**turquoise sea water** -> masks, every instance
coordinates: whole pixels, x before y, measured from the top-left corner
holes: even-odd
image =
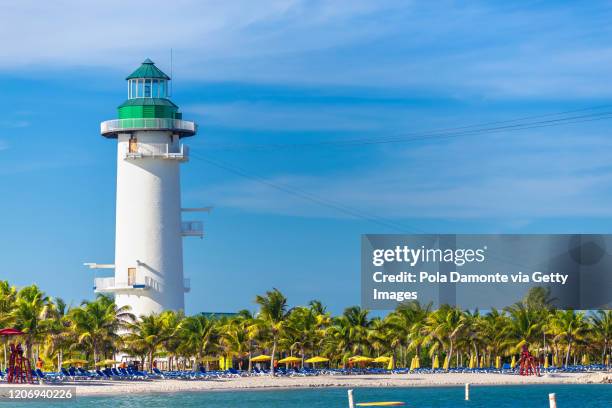
[[[556,392],[558,408],[608,408],[612,407],[612,385],[539,385],[529,386],[471,387],[471,402],[464,401],[464,387],[422,388],[396,388],[388,389],[358,388],[354,390],[356,402],[379,401],[405,401],[406,407],[431,408],[461,407],[470,408],[492,407],[497,408],[512,408],[523,407],[527,408],[548,407],[548,393]],[[151,408],[164,407],[187,408],[193,407],[220,408],[337,408],[344,408],[348,407],[346,389],[308,389],[304,390],[284,390],[196,392],[175,394],[126,395],[114,397],[80,397],[74,402],[53,403],[45,402],[0,402],[0,407],[10,407],[21,406],[29,408],[77,406],[81,408],[99,408],[103,407],[122,408],[146,407]]]

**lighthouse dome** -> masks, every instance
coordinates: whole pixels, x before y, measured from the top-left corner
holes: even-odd
[[[170,80],[171,78],[158,68],[156,67],[154,62],[148,58],[144,60],[140,67],[127,77],[126,80],[141,78],[145,78],[160,79]]]
[[[158,68],[152,60],[146,58],[136,70],[126,77],[128,84],[128,99],[118,107],[118,119],[101,123],[101,132],[104,137],[116,138],[118,133],[122,131],[142,129],[153,130],[171,130],[181,137],[193,136],[196,132],[196,126],[194,122],[184,121],[177,105],[169,99],[168,84],[171,78]]]

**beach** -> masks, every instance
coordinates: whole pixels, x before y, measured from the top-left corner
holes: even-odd
[[[163,379],[140,381],[112,380],[68,381],[58,384],[47,384],[62,386],[76,386],[78,396],[114,395],[185,392],[274,389],[324,388],[331,387],[371,388],[386,387],[437,387],[459,386],[468,383],[476,386],[520,385],[541,384],[599,384],[612,382],[612,373],[559,373],[546,375],[539,377],[489,373],[439,373],[435,374],[395,374],[318,376],[304,377],[280,377],[258,376],[201,380],[187,380]],[[2,383],[0,387],[0,394],[3,389],[13,385]],[[23,387],[37,387],[40,385],[23,385]]]

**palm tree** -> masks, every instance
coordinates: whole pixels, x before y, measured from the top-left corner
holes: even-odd
[[[430,303],[424,307],[417,301],[412,301],[398,306],[397,309],[388,316],[389,324],[394,328],[393,333],[395,335],[394,344],[402,347],[406,350],[410,349],[414,349],[417,355],[420,354],[420,348],[426,341],[426,337],[425,322],[431,310],[432,304]]]
[[[238,317],[247,335],[248,366],[248,372],[252,372],[252,361],[251,361],[254,348],[259,343],[263,343],[267,334],[267,330],[261,320],[256,318],[247,310],[242,310],[238,312]]]
[[[526,306],[522,303],[518,303],[506,309],[510,317],[509,325],[506,330],[508,335],[507,344],[517,350],[526,344],[530,344],[538,342],[545,322],[538,310]]]
[[[172,333],[167,323],[167,317],[164,312],[160,314],[153,314],[145,316],[141,316],[136,322],[132,323],[128,326],[129,332],[125,338],[127,345],[146,351],[150,372],[153,368],[153,360],[156,353],[163,343],[170,337]]]
[[[187,317],[180,323],[178,332],[182,340],[183,347],[189,350],[195,351],[195,355],[198,363],[202,360],[206,354],[213,352],[217,348],[217,344],[218,333],[215,320],[202,314]],[[197,364],[192,369],[197,370]]]
[[[457,340],[461,335],[465,328],[466,324],[466,316],[458,309],[444,304],[440,309],[428,315],[424,329],[427,334],[427,342],[434,341],[443,346],[446,344],[447,358],[448,365],[450,368],[450,360],[453,354]]]
[[[63,349],[68,347],[74,341],[74,337],[69,329],[70,323],[68,316],[69,310],[65,302],[60,298],[55,298],[51,308],[51,312],[49,318],[46,322],[48,335],[47,340],[48,350],[49,354],[57,354],[57,371],[61,368],[63,357]]]
[[[49,316],[51,304],[51,299],[35,285],[31,285],[23,288],[17,294],[15,306],[12,312],[12,316],[16,327],[26,333],[25,337],[26,353],[27,358],[31,360],[33,352],[33,344],[41,339],[45,333],[47,329],[44,323]]]
[[[176,359],[182,346],[182,339],[180,335],[180,327],[181,323],[185,318],[184,312],[180,309],[178,312],[170,311],[164,312],[165,321],[168,332],[172,334],[162,342],[163,348],[168,354],[168,366],[169,370],[173,370],[173,366]]]
[[[605,358],[608,353],[609,344],[612,339],[612,311],[608,310],[598,310],[591,318],[591,328],[596,341],[603,345],[602,350],[602,364],[605,364]]]
[[[226,322],[221,331],[221,342],[224,353],[227,357],[231,357],[236,356],[238,359],[239,369],[242,369],[242,357],[249,356],[251,345],[248,330],[247,328],[250,322],[240,317],[237,317]]]
[[[16,300],[17,296],[17,291],[15,287],[10,285],[8,281],[0,281],[0,327],[3,327],[13,325],[14,317],[12,313],[15,307]]]
[[[368,316],[370,312],[357,306],[346,308],[342,315],[333,319],[332,324],[325,333],[325,341],[326,353],[334,358],[340,358],[344,363],[351,354],[369,354],[371,347],[368,339],[368,335],[373,323]]]
[[[260,306],[260,309],[258,317],[269,330],[272,337],[272,349],[270,361],[271,367],[271,376],[275,376],[274,363],[279,337],[283,330],[289,313],[287,309],[287,299],[278,289],[274,288],[272,291],[268,291],[265,296],[258,295],[254,301]]]
[[[371,325],[367,336],[370,347],[377,357],[379,357],[387,353],[388,350],[391,350],[391,345],[394,339],[393,332],[393,328],[387,319],[375,318],[371,320]]]
[[[293,309],[292,313],[289,316],[287,327],[288,331],[293,334],[293,340],[290,345],[290,348],[297,348],[300,352],[300,356],[302,360],[301,365],[303,368],[306,350],[311,351],[313,350],[317,339],[317,329],[318,323],[316,310],[312,308],[302,307],[298,307]]]
[[[551,318],[551,327],[556,339],[563,339],[567,344],[565,363],[565,366],[568,366],[570,361],[571,349],[574,342],[583,338],[587,331],[588,326],[584,318],[584,313],[571,310],[566,310],[564,311],[557,311]]]
[[[484,339],[484,343],[489,353],[489,358],[492,357],[502,356],[505,352],[507,348],[507,342],[508,332],[506,329],[509,325],[508,318],[504,311],[500,311],[494,308],[484,316],[481,321],[482,338]]]
[[[14,317],[13,312],[17,295],[17,291],[15,287],[10,285],[8,281],[0,281],[0,327],[9,327],[14,325]],[[2,369],[6,369],[7,359],[7,354],[6,339],[3,337],[3,365]]]
[[[119,340],[119,332],[126,330],[130,323],[135,320],[134,316],[129,312],[130,308],[128,306],[118,307],[112,298],[104,295],[99,295],[95,301],[84,301],[79,308],[70,309],[69,317],[72,329],[77,336],[78,342],[83,344],[93,352],[94,365],[98,363],[100,353],[103,349],[105,342],[111,341],[112,342]]]

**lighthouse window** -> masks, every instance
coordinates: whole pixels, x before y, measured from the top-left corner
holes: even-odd
[[[152,87],[152,80],[145,80],[144,85],[144,97],[151,97]]]
[[[128,97],[129,99],[136,98],[137,81],[135,80],[130,80],[129,82],[129,86],[128,93],[129,91]]]
[[[130,79],[128,82],[128,97],[129,99],[146,97],[165,98],[167,97],[167,81],[163,79]]]
[[[160,81],[156,79],[153,79],[152,84],[153,84],[152,89],[152,96],[155,97],[160,97],[159,93],[160,87]]]

